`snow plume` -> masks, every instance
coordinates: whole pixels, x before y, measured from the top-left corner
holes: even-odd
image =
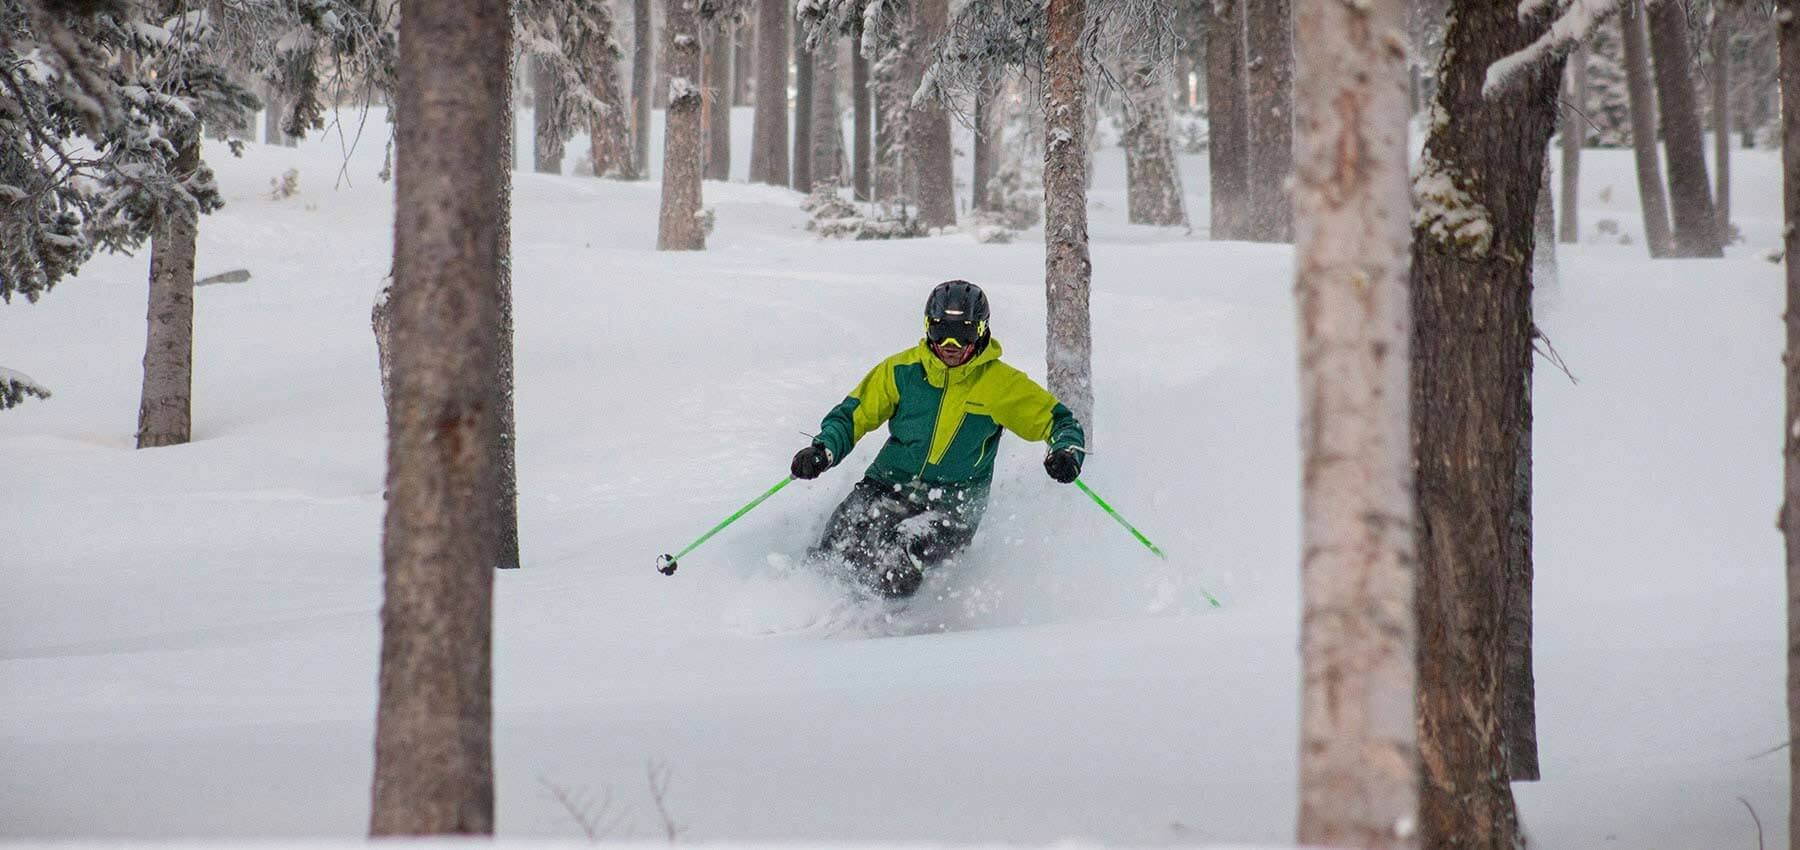
[[[1483,89],[1484,97],[1495,97],[1524,72],[1554,57],[1565,55],[1576,46],[1590,38],[1597,27],[1621,8],[1623,0],[1564,0],[1566,5],[1544,34],[1525,48],[1496,61],[1489,66]],[[1553,0],[1521,0],[1518,13],[1522,20],[1539,14],[1549,7]]]
[[[25,398],[33,396],[42,399],[48,399],[51,395],[50,390],[22,373],[0,367],[0,410],[8,409],[22,403]]]
[[[1415,176],[1413,183],[1415,206],[1412,223],[1415,230],[1423,229],[1440,244],[1478,257],[1486,254],[1492,240],[1493,228],[1487,209],[1459,186],[1454,176],[1443,168],[1428,152],[1422,159],[1420,173]]]

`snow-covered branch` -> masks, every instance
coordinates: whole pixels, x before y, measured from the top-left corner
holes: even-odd
[[[1523,49],[1494,62],[1489,67],[1483,87],[1483,96],[1494,97],[1527,71],[1568,52],[1591,37],[1596,27],[1621,9],[1622,0],[1567,0],[1567,4],[1543,35]],[[1522,0],[1518,12],[1521,20],[1540,14],[1552,4],[1553,0]]]
[[[0,367],[0,410],[8,409],[22,403],[28,396],[47,400],[51,395],[50,390],[22,373]]]

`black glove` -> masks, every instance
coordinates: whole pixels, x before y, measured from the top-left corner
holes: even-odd
[[[1045,457],[1044,464],[1045,470],[1051,478],[1060,483],[1070,483],[1075,481],[1081,472],[1082,460],[1075,448],[1063,448],[1052,451]]]
[[[828,450],[822,444],[814,443],[798,452],[793,458],[790,469],[793,477],[805,480],[814,479],[832,466],[832,459]]]

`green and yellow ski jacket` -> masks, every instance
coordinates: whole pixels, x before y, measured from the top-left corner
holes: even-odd
[[[1084,445],[1084,432],[1072,413],[1051,394],[1019,370],[1000,361],[1001,345],[991,337],[983,350],[967,363],[950,369],[931,352],[924,340],[878,364],[823,420],[817,441],[830,452],[834,465],[846,457],[862,437],[886,421],[890,436],[867,471],[869,477],[899,485],[918,483],[985,492],[992,478],[997,444],[1004,429],[1035,442],[1048,442],[1053,449]]]

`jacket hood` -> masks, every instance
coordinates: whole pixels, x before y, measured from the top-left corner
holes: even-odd
[[[920,360],[925,370],[928,382],[933,386],[941,388],[946,387],[950,383],[959,383],[975,373],[980,367],[990,362],[996,361],[1002,356],[1002,348],[998,339],[990,335],[984,348],[971,360],[954,368],[946,366],[931,349],[926,339],[922,338],[918,344],[921,355]]]

